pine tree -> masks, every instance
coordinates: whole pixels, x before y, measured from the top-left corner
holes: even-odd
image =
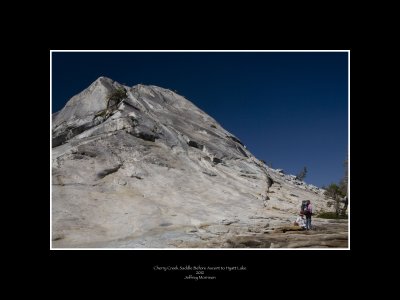
[[[307,168],[305,165],[302,170],[296,175],[297,179],[303,181],[307,174]]]
[[[344,214],[345,216],[348,205],[348,158],[347,156],[344,162],[345,172],[345,173],[340,183],[340,191],[344,198],[344,206],[341,213],[343,216]]]
[[[347,157],[344,162],[345,173],[344,176],[340,182],[340,187],[342,194],[347,195],[348,193],[348,157]]]
[[[342,197],[344,197],[344,194],[343,194],[341,189],[340,186],[335,183],[331,183],[329,186],[324,188],[325,190],[324,195],[331,198],[335,201],[335,211],[337,216],[339,216],[340,212],[340,205]]]

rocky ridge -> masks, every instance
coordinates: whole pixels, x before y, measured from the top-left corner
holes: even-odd
[[[52,116],[52,221],[53,247],[127,247],[131,248],[168,247],[250,247],[252,243],[238,242],[246,236],[280,234],[279,228],[292,222],[303,199],[311,199],[316,212],[333,210],[323,196],[323,190],[298,180],[293,176],[268,167],[250,153],[241,140],[227,131],[216,121],[185,98],[170,90],[154,86],[137,85],[132,87],[125,86],[108,78],[100,77],[84,91],[71,98],[63,109]],[[126,98],[109,105],[106,97],[117,89],[126,89]],[[269,248],[274,246],[290,247],[301,244],[280,243],[276,241],[256,244]],[[339,242],[325,245],[336,247],[344,244]]]

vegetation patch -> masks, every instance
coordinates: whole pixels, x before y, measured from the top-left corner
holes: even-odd
[[[321,213],[316,216],[316,217],[320,218],[331,219],[348,219],[348,215],[346,214],[344,215],[338,214],[335,212],[321,212]]]
[[[106,98],[107,104],[107,105],[106,109],[100,111],[95,114],[93,119],[95,119],[98,117],[102,117],[104,122],[117,108],[120,103],[126,98],[127,98],[127,92],[125,88],[117,88],[108,94]]]

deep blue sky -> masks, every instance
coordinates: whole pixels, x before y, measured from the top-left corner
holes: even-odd
[[[70,98],[87,87],[100,76],[105,76],[124,84],[131,86],[139,83],[156,85],[177,91],[218,121],[223,127],[238,137],[257,158],[264,160],[275,168],[283,168],[286,173],[297,174],[305,165],[309,169],[305,182],[320,186],[339,181],[344,173],[343,162],[346,158],[348,145],[348,54],[344,52],[274,52],[172,53],[137,52],[123,53],[79,53],[75,52],[61,53],[57,52],[52,54],[52,112],[60,110]]]

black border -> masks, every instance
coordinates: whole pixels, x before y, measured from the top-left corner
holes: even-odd
[[[215,281],[208,280],[203,282],[215,284],[223,282],[245,282],[265,284],[269,279],[282,278],[293,280],[292,274],[297,270],[305,268],[304,264],[317,271],[320,266],[330,265],[329,272],[335,272],[334,264],[339,261],[344,268],[340,270],[345,272],[350,266],[351,258],[355,256],[355,252],[360,251],[357,219],[359,215],[357,211],[360,207],[354,192],[357,188],[356,171],[357,158],[351,150],[350,168],[351,172],[350,182],[351,186],[350,196],[351,214],[351,250],[51,250],[47,250],[51,265],[58,270],[62,270],[67,273],[73,273],[78,278],[82,278],[88,274],[96,277],[108,273],[107,278],[112,279],[110,274],[129,274],[129,279],[124,280],[135,282],[170,282],[182,284],[189,282],[183,280],[181,272],[169,272],[165,273],[154,271],[154,265],[229,265],[233,266],[244,265],[249,270],[245,272],[225,273]],[[354,149],[355,141],[354,142],[355,133],[360,127],[354,119],[354,108],[357,102],[357,94],[360,88],[355,75],[360,62],[357,50],[350,47],[325,47],[325,49],[351,50],[351,117],[350,121],[351,131],[351,149]],[[53,46],[46,50],[45,58],[49,64],[50,49],[68,49],[65,47]],[[242,47],[224,47],[221,49],[255,49],[255,47],[248,46]],[[49,233],[44,231],[45,236],[43,244],[49,247]],[[322,50],[320,46],[309,46],[295,49],[311,49]],[[217,47],[194,47],[194,49],[214,49]],[[49,66],[44,69],[46,79],[49,75]],[[48,145],[48,136],[45,135],[43,145]],[[49,176],[49,164],[44,172],[46,177]],[[291,47],[275,47],[273,49],[290,49]],[[51,108],[45,108],[39,112],[48,112]],[[48,114],[43,116],[43,120],[49,120]],[[145,47],[142,49],[156,49],[153,47]],[[72,47],[80,50],[83,47]],[[95,47],[99,49],[106,49],[103,47]],[[47,215],[43,220],[49,220]],[[271,47],[262,47],[267,50]],[[43,161],[48,160],[48,155]]]

